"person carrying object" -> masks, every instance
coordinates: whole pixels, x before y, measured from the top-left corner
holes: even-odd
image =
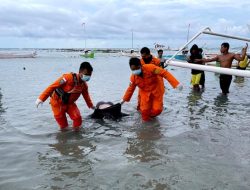
[[[61,129],[65,129],[69,125],[67,120],[66,115],[67,113],[73,121],[73,127],[76,131],[81,127],[82,123],[82,118],[79,110],[75,102],[82,95],[88,107],[92,109],[95,109],[89,94],[88,89],[87,81],[89,81],[91,77],[93,70],[92,65],[88,62],[84,62],[80,64],[79,73],[68,73],[64,74],[60,77],[53,83],[46,88],[41,94],[35,103],[37,107],[47,100],[48,97],[50,97],[50,102],[54,117],[58,124]]]

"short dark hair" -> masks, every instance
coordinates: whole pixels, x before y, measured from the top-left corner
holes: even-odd
[[[133,58],[130,58],[129,62],[130,68],[133,64],[135,66],[140,66],[141,64],[140,59],[135,57],[131,57]]]
[[[85,70],[83,69],[87,69],[88,72],[92,72],[93,70],[93,69],[90,63],[88,62],[82,62],[79,69],[79,72]]]
[[[228,42],[224,42],[220,45],[222,46],[229,49],[229,43]]]
[[[163,54],[163,50],[161,48],[160,50],[159,48],[158,53],[162,52]]]
[[[194,44],[193,45],[190,49],[190,52],[194,50],[199,50],[199,49],[198,45]]]
[[[141,54],[145,54],[149,55],[150,53],[150,49],[146,47],[143,47],[140,51]]]

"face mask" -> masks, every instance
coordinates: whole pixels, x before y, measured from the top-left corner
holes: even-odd
[[[141,73],[141,69],[136,69],[138,70],[134,70],[133,69],[132,74],[136,75],[140,75]]]
[[[91,77],[88,75],[82,75],[81,78],[81,80],[86,82],[90,80]]]
[[[152,56],[151,56],[147,58],[143,58],[144,62],[147,64],[151,62],[152,60]]]

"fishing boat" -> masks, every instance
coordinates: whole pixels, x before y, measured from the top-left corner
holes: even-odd
[[[16,53],[12,52],[14,53],[0,53],[0,59],[4,59],[19,58],[35,58],[37,55],[36,50],[35,52],[29,53],[20,53],[14,52]]]
[[[173,59],[178,60],[185,61],[187,58],[186,54],[182,54],[178,55],[175,55],[173,58]],[[164,58],[169,59],[174,55],[163,55]]]
[[[120,52],[121,57],[122,56],[135,57],[140,57],[140,53],[139,52],[134,50],[133,43],[133,28],[131,31],[131,42],[132,48],[129,50],[125,50]]]
[[[123,56],[131,57],[135,57],[139,58],[140,56],[139,52],[137,52],[132,49],[130,51],[126,51],[126,50],[120,52],[120,55]]]
[[[88,50],[84,50],[84,53],[79,55],[82,57],[87,58],[94,58],[94,51]]]
[[[206,34],[216,36],[229,38],[243,41],[250,42],[250,39],[248,38],[236,36],[229,35],[212,32],[210,28],[208,27],[205,28],[199,32],[185,44],[184,44],[182,49],[181,47],[179,51],[178,51],[170,58],[165,62],[165,68],[167,65],[185,68],[193,69],[211,72],[223,74],[239,76],[244,77],[249,77],[250,79],[250,71],[236,69],[228,68],[224,68],[216,66],[202,65],[194,64],[192,63],[182,62],[175,60],[174,59],[174,58],[177,54],[181,52],[181,50],[192,42],[198,37],[202,34]]]
[[[89,51],[86,47],[86,30],[85,23],[82,23],[82,25],[84,29],[84,35],[85,47],[84,52],[80,54],[81,57],[88,58],[94,58],[94,53],[95,55],[94,51],[90,50]]]
[[[186,46],[185,46],[177,50],[179,52],[176,54],[164,55],[163,57],[167,59],[171,59],[170,58],[172,59],[184,61],[187,59],[187,55],[189,51],[188,45]],[[189,34],[190,28],[190,24],[188,25],[187,38],[187,43],[189,40]],[[158,46],[161,47],[165,47],[162,45]],[[156,46],[155,49],[157,49]]]

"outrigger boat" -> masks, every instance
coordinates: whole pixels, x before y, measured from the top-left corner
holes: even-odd
[[[208,27],[207,27],[199,32],[185,44],[184,44],[181,49],[174,54],[169,59],[165,61],[165,67],[168,65],[173,66],[187,68],[212,72],[223,74],[233,75],[238,76],[245,77],[249,77],[250,79],[250,71],[245,70],[241,70],[229,68],[223,68],[214,66],[202,65],[194,64],[181,61],[174,60],[174,57],[179,53],[193,41],[202,34],[206,34],[211,35],[223,37],[245,41],[250,42],[250,39],[248,38],[240,37],[236,36],[228,35],[212,32],[210,28]]]

